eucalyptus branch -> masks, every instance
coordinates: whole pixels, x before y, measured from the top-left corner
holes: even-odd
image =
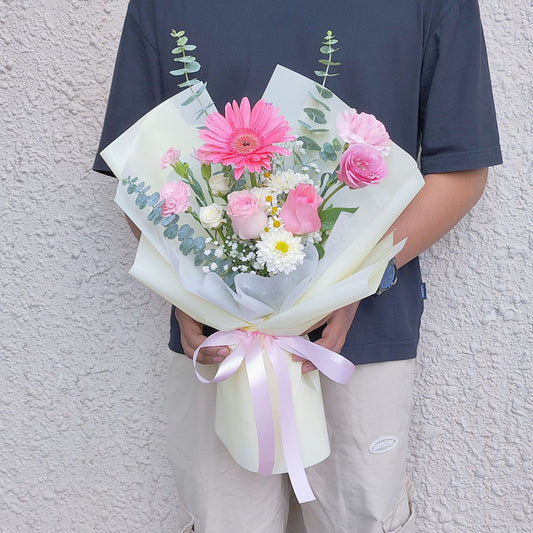
[[[315,74],[319,77],[323,78],[323,81],[321,87],[325,89],[326,82],[328,78],[333,77],[338,75],[338,73],[330,73],[330,67],[340,66],[342,63],[332,61],[333,53],[339,50],[338,48],[334,48],[334,45],[338,43],[338,41],[330,30],[328,30],[321,47],[320,51],[322,54],[327,56],[327,59],[320,59],[319,63],[326,66],[326,71],[315,71]]]

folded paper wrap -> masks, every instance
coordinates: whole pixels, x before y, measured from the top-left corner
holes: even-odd
[[[115,201],[141,230],[142,235],[131,274],[196,320],[221,331],[207,341],[213,345],[225,344],[238,347],[218,368],[216,431],[234,459],[244,468],[266,474],[289,471],[298,499],[305,502],[314,499],[302,469],[321,461],[330,453],[318,371],[302,376],[300,363],[292,361],[291,352],[312,360],[321,371],[340,382],[346,382],[355,367],[339,354],[316,354],[316,345],[297,337],[335,310],[375,293],[387,264],[402,248],[404,243],[393,244],[392,234],[383,239],[385,233],[424,184],[414,158],[393,143],[388,160],[389,173],[381,183],[357,190],[343,189],[332,199],[335,206],[359,206],[355,214],[342,213],[325,245],[325,255],[320,261],[314,248],[309,246],[303,266],[288,275],[281,274],[268,278],[242,273],[235,277],[236,290],[232,290],[214,273],[204,274],[163,235],[162,228],[151,223],[119,181]],[[171,178],[171,173],[157,165],[161,156],[170,146],[178,147],[196,175],[200,175],[200,163],[190,155],[200,144],[196,114],[182,104],[190,94],[185,90],[164,102],[146,115],[102,152],[102,156],[119,179],[137,176],[156,192]],[[297,122],[316,83],[278,65],[263,97],[278,106],[297,136],[304,133]],[[333,95],[329,102],[328,122],[334,124],[334,117],[349,107]],[[337,162],[319,161],[321,172],[333,172]],[[192,218],[181,214],[179,219],[194,227],[198,227]],[[204,106],[211,100],[205,90],[201,96]]]

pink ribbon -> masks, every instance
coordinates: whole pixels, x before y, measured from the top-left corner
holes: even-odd
[[[226,380],[236,372],[244,360],[249,381],[257,429],[259,452],[259,461],[258,472],[263,475],[271,475],[273,471],[275,450],[274,427],[270,395],[263,358],[263,350],[270,359],[277,379],[280,408],[281,439],[288,472],[296,497],[300,503],[316,500],[307,478],[300,453],[286,351],[310,361],[327,377],[340,384],[347,384],[355,369],[355,365],[337,353],[298,336],[273,336],[256,331],[234,330],[226,332],[220,331],[213,334],[196,349],[193,358],[194,366],[198,379],[204,383],[217,383]],[[202,347],[236,345],[235,349],[224,359],[212,380],[205,379],[197,370],[197,356]]]

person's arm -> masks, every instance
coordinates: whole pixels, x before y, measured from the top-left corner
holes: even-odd
[[[425,175],[425,185],[391,227],[388,233],[394,230],[395,240],[397,242],[407,237],[407,242],[396,258],[398,268],[406,264],[439,240],[459,222],[477,202],[484,191],[488,172],[487,168],[475,170]],[[359,301],[334,312],[316,327],[326,323],[321,338],[315,342],[338,353],[343,348],[347,334],[354,319],[359,303]],[[305,361],[302,368],[303,373],[316,369],[311,362]]]

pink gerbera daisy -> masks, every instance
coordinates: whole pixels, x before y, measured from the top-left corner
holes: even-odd
[[[250,172],[258,172],[263,168],[271,171],[271,157],[276,153],[283,155],[291,155],[290,151],[274,144],[293,140],[296,138],[288,134],[290,127],[284,117],[278,114],[278,109],[260,99],[251,110],[249,100],[245,96],[240,105],[236,102],[226,104],[225,111],[225,116],[217,112],[210,114],[206,121],[206,129],[201,131],[200,136],[206,143],[200,148],[210,162],[235,166],[235,179],[239,179],[245,168]]]

